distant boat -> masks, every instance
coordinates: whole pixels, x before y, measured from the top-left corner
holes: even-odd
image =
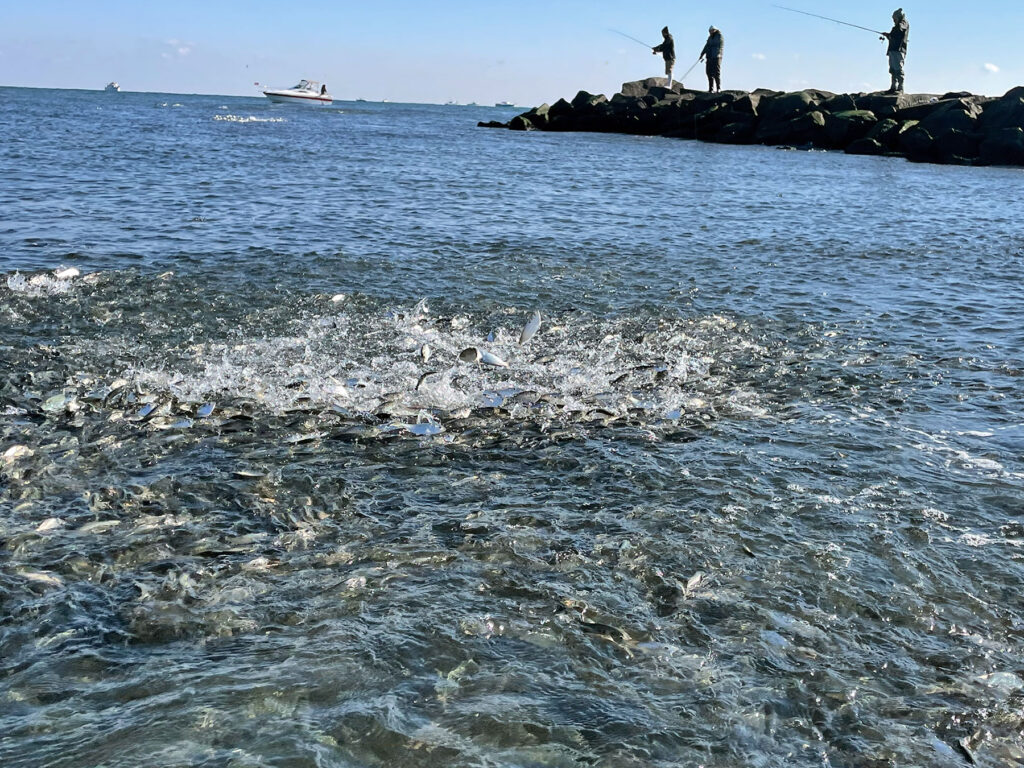
[[[107,92],[120,92],[120,87],[116,81],[112,81],[105,86],[104,90]]]
[[[320,105],[331,105],[334,98],[327,93],[326,85],[322,85],[317,81],[302,79],[298,84],[289,89],[271,90],[263,90],[263,94],[273,103],[294,103],[313,106]]]
[[[496,107],[513,107],[516,105],[512,102],[508,101],[500,101],[495,104]]]

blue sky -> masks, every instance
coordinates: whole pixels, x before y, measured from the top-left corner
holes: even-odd
[[[510,3],[481,0],[296,0],[288,4],[263,0],[183,0],[152,4],[114,0],[4,0],[0,16],[0,85],[94,89],[116,79],[125,90],[254,95],[253,81],[284,87],[303,77],[325,81],[336,98],[443,103],[450,100],[488,104],[504,99],[526,106],[573,95],[580,89],[612,95],[624,81],[662,74],[659,60],[639,45],[609,31],[615,29],[655,44],[661,27],[668,23],[676,39],[679,75],[695,62],[711,23],[723,30],[726,44],[722,83],[725,88],[794,90],[812,86],[838,92],[884,89],[889,85],[884,45],[870,33],[779,10],[766,0],[721,0],[715,3],[590,0],[519,0]],[[908,91],[938,93],[959,89],[998,96],[1024,81],[1024,0],[930,0],[903,5],[912,26],[906,76]],[[781,4],[879,29],[889,29],[896,4],[890,1],[779,0]],[[700,66],[685,81],[691,88],[705,85]]]

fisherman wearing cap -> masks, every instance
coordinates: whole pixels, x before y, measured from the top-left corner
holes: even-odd
[[[706,71],[709,83],[709,92],[721,92],[721,64],[724,46],[724,41],[721,32],[712,25],[709,29],[709,37],[700,55],[699,61],[707,60]]]
[[[891,77],[891,85],[887,93],[895,94],[904,92],[904,69],[909,33],[909,24],[902,8],[898,8],[893,14],[894,25],[891,31],[883,34],[883,38],[889,39],[887,53],[889,60],[889,69]]]
[[[673,81],[672,77],[672,73],[675,61],[674,40],[667,26],[662,29],[663,43],[651,49],[653,54],[662,53],[665,65],[665,73],[667,78],[666,87],[671,89]]]

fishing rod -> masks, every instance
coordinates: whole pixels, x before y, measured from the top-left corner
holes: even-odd
[[[620,30],[609,28],[608,31],[618,34],[643,46],[649,49],[655,47],[649,45],[645,42],[625,33],[620,31]]]
[[[887,33],[836,19],[829,17],[779,5],[774,5],[774,7],[796,13],[821,19],[867,31],[872,32],[881,36],[886,37]]]
[[[686,78],[700,62],[700,58],[698,58],[690,68],[679,78],[679,82],[682,83],[684,82]]]

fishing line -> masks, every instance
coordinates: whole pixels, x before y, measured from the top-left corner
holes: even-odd
[[[821,15],[783,6],[775,4],[774,7],[784,10],[837,23],[843,25],[852,27],[877,34],[884,37],[886,33],[876,30],[847,22]]]
[[[636,38],[621,31],[616,29],[608,28],[608,31],[618,34],[643,46],[646,48],[650,49],[654,47],[649,45],[643,41]]]

